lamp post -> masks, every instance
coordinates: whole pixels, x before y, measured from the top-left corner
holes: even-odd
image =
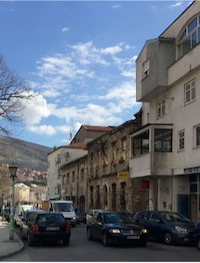
[[[10,240],[13,240],[14,238],[14,182],[16,175],[18,167],[14,166],[9,166],[10,172],[10,177],[12,180],[12,202],[11,209],[10,224]]]

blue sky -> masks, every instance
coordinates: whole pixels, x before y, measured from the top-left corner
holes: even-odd
[[[14,70],[23,78],[31,83],[34,89],[39,92],[39,96],[32,102],[26,105],[23,117],[24,125],[13,129],[13,137],[27,141],[51,147],[69,144],[70,131],[74,136],[82,124],[104,126],[117,126],[133,118],[142,105],[135,100],[135,61],[146,41],[158,37],[189,5],[191,1],[50,1],[0,1],[0,51],[9,67]]]

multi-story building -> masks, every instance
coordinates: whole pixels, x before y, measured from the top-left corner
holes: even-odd
[[[25,204],[30,202],[30,187],[22,183],[16,183],[15,186],[15,199],[14,197],[15,204],[22,203],[20,204]]]
[[[142,126],[139,130],[132,132],[130,140],[130,160],[129,167],[131,178],[142,178],[149,181],[149,209],[165,209],[179,212],[189,217],[194,221],[200,220],[200,88],[200,47],[200,1],[195,1],[156,39],[147,41],[136,61],[136,100],[142,102]]]
[[[86,143],[112,130],[112,127],[98,126],[82,125],[72,140],[70,144],[65,146],[55,147],[53,151],[48,154],[48,172],[47,170],[48,178],[48,199],[70,199],[74,200],[77,195],[74,194],[74,189],[71,193],[66,187],[62,187],[61,172],[60,168],[69,163],[74,161],[74,160],[78,159],[87,154],[87,150],[85,149]],[[66,173],[66,178],[63,182],[68,178]],[[81,204],[83,205],[84,200]]]
[[[65,146],[61,146],[57,148],[54,148],[54,150],[48,154],[48,168],[47,172],[48,176],[47,183],[48,188],[47,192],[47,200],[53,200],[66,199],[66,196],[65,189],[63,189],[62,185],[60,168],[65,164],[78,158],[87,154],[87,152],[85,149],[86,145],[82,143],[78,144],[73,144]]]

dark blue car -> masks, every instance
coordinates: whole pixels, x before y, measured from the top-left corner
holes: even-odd
[[[147,210],[145,211],[141,211],[136,213],[133,218],[138,223],[144,226],[148,229],[149,237],[155,239],[163,241],[165,244],[169,245],[173,245],[178,243],[187,244],[194,244],[193,234],[194,232],[195,224],[187,218],[179,213],[166,211],[153,211]]]
[[[194,232],[194,236],[193,234],[195,242],[195,243],[200,251],[200,223],[199,221],[196,225]]]

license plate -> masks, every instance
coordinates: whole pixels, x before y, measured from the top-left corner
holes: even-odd
[[[50,231],[55,231],[59,230],[59,227],[47,227],[47,230]]]
[[[140,239],[140,236],[127,236],[127,239]]]

